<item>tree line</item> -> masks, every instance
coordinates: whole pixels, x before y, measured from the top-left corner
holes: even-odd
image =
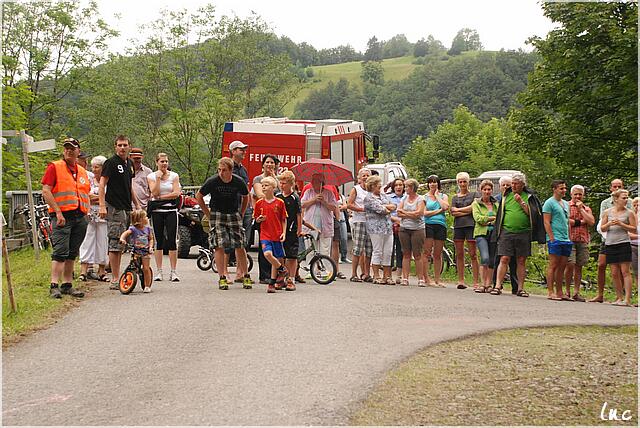
[[[547,3],[542,4],[544,14],[558,26],[544,38],[532,37],[528,41],[534,48],[533,53],[517,52],[469,52],[454,56],[440,52],[426,56],[425,65],[403,81],[385,81],[381,69],[363,65],[363,86],[341,81],[314,92],[296,108],[296,116],[347,117],[364,121],[369,132],[379,134],[388,159],[403,159],[415,176],[424,179],[424,174],[435,173],[444,178],[454,177],[457,171],[466,170],[473,176],[492,169],[520,169],[530,177],[531,183],[545,195],[550,194],[549,181],[558,177],[587,186],[589,195],[599,198],[607,194],[611,178],[620,177],[631,186],[637,186],[638,145],[637,95],[637,33],[638,11],[637,2],[593,3]],[[467,40],[473,44],[480,41],[473,36]]]
[[[213,163],[220,151],[222,127],[226,121],[255,116],[280,116],[284,105],[293,98],[306,79],[305,69],[312,64],[363,60],[363,85],[356,85],[343,80],[316,91],[296,107],[295,116],[303,118],[341,117],[363,121],[370,132],[381,135],[385,159],[404,159],[416,176],[427,170],[448,178],[462,164],[472,175],[504,165],[524,170],[536,181],[536,174],[560,176],[604,192],[611,175],[636,181],[637,151],[637,4],[633,2],[599,3],[543,3],[543,12],[558,25],[546,37],[529,39],[535,52],[510,51],[484,52],[477,31],[462,28],[448,50],[431,35],[411,45],[403,34],[382,43],[372,36],[363,55],[347,45],[324,51],[277,36],[256,14],[245,18],[218,16],[211,5],[190,13],[184,10],[170,11],[146,26],[148,37],[132,42],[125,55],[107,55],[107,42],[118,32],[100,17],[94,1],[82,7],[78,1],[3,3],[3,129],[25,129],[38,139],[72,135],[83,140],[83,149],[93,155],[111,153],[114,133],[123,132],[151,155],[161,150],[169,153],[174,167],[184,178],[185,184],[197,184],[214,171]],[[403,81],[386,81],[378,59],[414,53],[422,65]],[[6,188],[24,188],[19,145],[13,140],[3,147],[3,178]],[[48,154],[33,154],[34,176],[43,171]]]

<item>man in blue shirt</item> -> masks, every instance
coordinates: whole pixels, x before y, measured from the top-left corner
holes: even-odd
[[[553,191],[553,195],[545,201],[542,209],[544,225],[547,237],[547,244],[549,255],[549,264],[547,270],[547,276],[548,298],[552,300],[574,300],[569,296],[564,296],[562,291],[564,271],[569,257],[571,253],[572,245],[569,235],[569,203],[562,198],[566,195],[567,188],[565,180],[553,180],[552,185]],[[555,295],[553,288],[555,283]]]

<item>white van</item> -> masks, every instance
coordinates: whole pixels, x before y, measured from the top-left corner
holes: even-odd
[[[367,168],[378,173],[382,179],[383,187],[392,181],[398,178],[405,180],[408,178],[408,174],[404,166],[399,162],[388,162],[383,164],[372,164],[366,165],[366,169]]]

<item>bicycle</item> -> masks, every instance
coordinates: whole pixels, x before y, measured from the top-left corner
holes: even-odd
[[[38,238],[38,245],[41,250],[47,250],[51,245],[52,226],[48,211],[49,208],[47,204],[34,205],[36,225]],[[22,205],[22,208],[16,209],[16,214],[22,215],[24,218],[27,231],[27,235],[32,242],[31,228],[32,226],[29,203]]]
[[[130,263],[122,274],[119,279],[119,289],[121,293],[126,295],[131,293],[136,288],[138,276],[144,289],[145,280],[144,271],[142,267],[142,256],[133,252],[133,247],[131,246],[126,247],[131,251],[131,255]],[[153,272],[151,266],[149,266],[151,282],[150,285],[153,281]]]
[[[300,263],[305,260],[308,254],[313,253],[313,255],[305,270],[309,270],[312,278],[317,284],[326,285],[334,281],[337,275],[338,269],[334,260],[327,256],[319,253],[314,244],[315,240],[314,236],[310,234],[305,234],[303,237],[305,244],[305,250],[298,254],[297,261]]]
[[[198,268],[204,271],[211,269],[216,273],[219,273],[215,264],[215,259],[213,253],[210,249],[203,247],[199,247],[199,254],[196,263]],[[229,255],[229,262],[228,267],[232,267],[237,268],[237,262],[235,258],[235,254],[233,253]],[[252,270],[254,264],[253,259],[247,251],[247,261],[248,273]]]
[[[442,258],[441,275],[446,269],[447,271],[450,267],[457,268],[456,257],[456,251],[454,242],[451,239],[447,238],[443,246],[442,253]],[[467,260],[468,256],[468,250],[465,246],[465,268],[468,273],[472,273],[472,267],[470,261]]]

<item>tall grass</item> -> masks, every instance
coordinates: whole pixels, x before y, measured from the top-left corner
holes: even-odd
[[[3,286],[2,301],[2,320],[3,344],[11,341],[27,332],[41,328],[49,324],[57,314],[64,312],[67,308],[73,305],[72,299],[66,296],[62,299],[53,299],[49,297],[49,293],[51,258],[51,249],[40,252],[40,260],[36,262],[33,248],[25,248],[14,252],[9,253],[10,271],[17,311],[12,314],[7,291],[7,284],[4,263],[2,269],[2,282]]]

